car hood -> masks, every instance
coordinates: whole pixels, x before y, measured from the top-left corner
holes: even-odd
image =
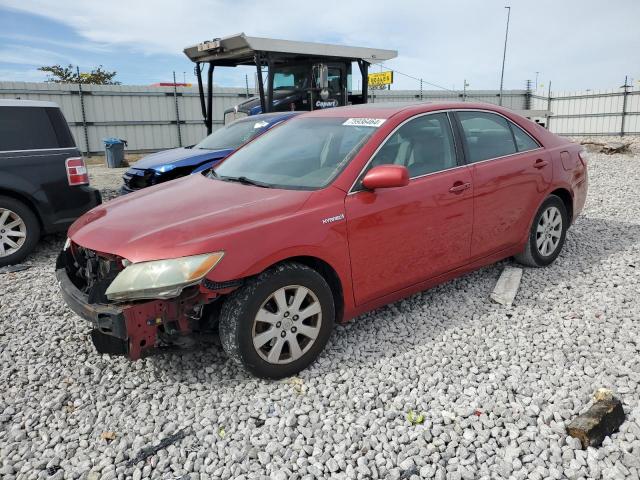
[[[188,148],[177,148],[159,152],[145,156],[131,166],[135,169],[151,169],[163,171],[167,171],[172,168],[165,168],[170,165],[174,168],[179,167],[192,166],[196,166],[208,160],[215,160],[224,158],[234,151],[233,149],[211,150]]]
[[[265,188],[212,179],[201,175],[192,175],[174,181],[148,188],[110,201],[92,210],[78,219],[69,229],[69,238],[76,244],[95,251],[117,255],[135,262],[181,257],[225,249],[224,235],[243,231],[291,215],[301,207],[312,192],[308,191]]]

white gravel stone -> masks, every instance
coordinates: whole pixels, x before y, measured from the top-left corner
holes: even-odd
[[[254,379],[229,360],[217,346],[200,351],[165,354],[134,362],[97,354],[88,337],[88,325],[72,313],[61,300],[53,273],[54,260],[65,239],[61,236],[45,237],[27,263],[29,270],[0,276],[0,474],[3,478],[32,479],[90,478],[89,471],[99,473],[99,480],[164,478],[221,479],[386,478],[486,479],[491,478],[637,478],[640,465],[640,366],[637,340],[640,336],[640,143],[634,140],[634,155],[593,155],[590,161],[590,193],[585,211],[568,233],[564,251],[552,267],[525,270],[516,300],[510,308],[494,304],[488,297],[502,269],[513,262],[504,261],[365,315],[336,329],[321,359],[299,375],[304,389],[288,381],[272,382]],[[593,393],[599,387],[611,388],[622,399],[627,418],[620,431],[606,440],[601,448],[584,451],[564,432],[569,420],[588,409]],[[130,468],[125,463],[143,448],[182,428],[192,429],[187,438]],[[92,176],[108,198],[115,194],[122,172],[91,166]],[[424,414],[424,424],[412,426],[406,418],[410,410]],[[102,431],[117,434],[113,442],[100,439]],[[62,468],[49,477],[45,468]]]

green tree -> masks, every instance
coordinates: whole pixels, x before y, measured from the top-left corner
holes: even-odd
[[[102,64],[89,72],[79,72],[71,65],[64,67],[57,65],[45,66],[38,68],[38,70],[48,73],[46,82],[53,83],[74,83],[106,85],[118,85],[121,83],[113,80],[117,73],[114,71],[110,72],[103,69]]]

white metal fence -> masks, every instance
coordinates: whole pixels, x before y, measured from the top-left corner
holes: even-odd
[[[129,151],[152,151],[195,144],[207,134],[202,119],[200,102],[197,88],[172,87],[82,85],[82,91],[78,85],[68,84],[0,82],[0,98],[15,98],[52,101],[60,106],[70,126],[78,147],[84,152],[103,152],[103,138],[115,137],[127,140]],[[409,102],[443,100],[462,100],[498,103],[498,91],[469,91],[465,93],[448,91],[379,90],[370,92],[370,102]],[[223,122],[223,111],[247,98],[247,90],[243,88],[215,88],[213,92],[213,128],[219,128]],[[503,92],[503,104],[514,109],[526,109],[526,90],[515,90]],[[251,89],[249,95],[255,94]]]
[[[589,90],[569,93],[551,92],[537,92],[531,96],[532,100],[532,109],[548,110],[552,112],[552,116],[547,119],[547,128],[556,134],[571,136],[577,135],[592,136],[640,135],[640,89],[630,87],[611,90],[599,91]]]

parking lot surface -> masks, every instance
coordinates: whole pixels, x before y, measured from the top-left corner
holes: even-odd
[[[488,298],[503,267],[514,262],[504,261],[363,316],[336,330],[320,359],[297,377],[277,382],[253,379],[229,360],[217,344],[193,351],[170,352],[135,362],[97,354],[87,334],[89,326],[69,310],[61,300],[54,274],[54,261],[65,237],[46,237],[21,272],[0,275],[0,476],[4,479],[60,478],[111,479],[117,478],[266,479],[359,478],[518,479],[639,478],[640,467],[640,154],[591,155],[590,188],[586,209],[568,233],[566,246],[555,264],[545,269],[526,269],[513,307],[495,304]],[[566,436],[565,424],[590,406],[592,393],[599,387],[612,388],[622,401],[628,420],[601,448],[582,450],[578,442]],[[114,195],[122,171],[90,166],[94,186],[103,189],[106,199]],[[132,467],[127,464],[139,451],[184,428],[187,436]]]

